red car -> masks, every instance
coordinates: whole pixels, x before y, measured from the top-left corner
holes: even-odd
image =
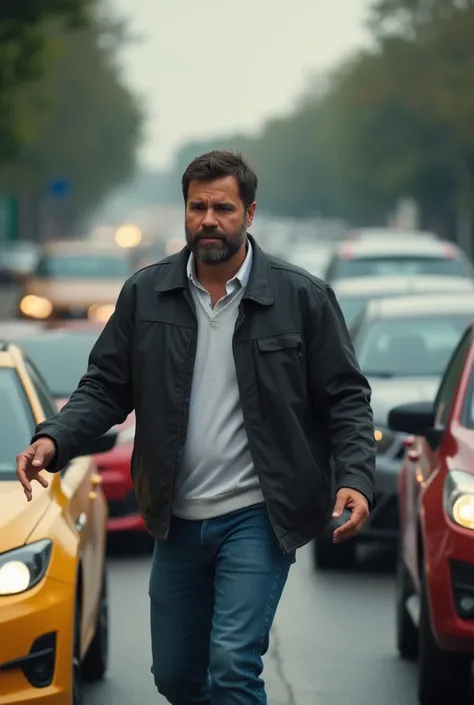
[[[408,434],[405,440],[406,451],[398,485],[401,532],[397,579],[397,634],[398,650],[403,658],[418,658],[418,694],[421,705],[440,705],[470,702],[471,672],[474,655],[474,326],[470,325],[447,366],[434,402],[418,402],[396,407],[389,413],[389,425],[393,430]]]
[[[59,408],[66,402],[87,368],[88,356],[101,330],[97,325],[68,326],[46,330],[22,336],[17,343],[36,367],[53,393],[56,402]],[[135,429],[135,417],[133,412],[123,424],[117,427],[119,433],[116,444],[111,451],[95,456],[102,477],[103,487],[109,506],[108,530],[112,533],[133,532],[136,539],[148,541],[148,536],[134,496],[130,468]]]

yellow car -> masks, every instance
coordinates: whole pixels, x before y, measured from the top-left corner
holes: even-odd
[[[40,702],[44,705],[80,705],[83,680],[103,678],[107,667],[108,639],[107,585],[105,568],[107,507],[94,461],[91,456],[76,458],[60,473],[48,474],[49,486],[46,490],[34,482],[32,502],[27,503],[21,486],[16,477],[16,455],[29,445],[36,424],[56,410],[47,388],[36,370],[16,346],[0,344],[0,696],[0,705]],[[109,451],[116,441],[112,432],[102,437],[86,451],[93,453]]]

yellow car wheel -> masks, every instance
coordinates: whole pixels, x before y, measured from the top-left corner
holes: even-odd
[[[109,617],[108,604],[107,573],[104,567],[100,601],[98,611],[94,637],[89,647],[86,655],[82,664],[82,676],[84,680],[91,681],[101,680],[107,671],[109,647],[108,621]]]
[[[72,701],[72,705],[81,705],[82,703],[83,686],[82,681],[82,671],[80,655],[80,630],[81,620],[80,605],[78,600],[76,604],[74,631],[73,655],[72,672],[72,690],[73,696]]]

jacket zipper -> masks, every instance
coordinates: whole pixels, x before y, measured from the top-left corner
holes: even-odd
[[[269,508],[266,496],[262,486],[261,479],[258,472],[253,451],[251,436],[247,420],[246,406],[244,402],[241,387],[240,374],[235,351],[235,334],[242,324],[245,318],[245,314],[239,305],[239,313],[236,324],[232,341],[233,354],[241,403],[244,422],[244,426],[246,431],[248,441],[251,455],[255,471],[257,474],[262,492],[263,497],[270,523],[282,551],[286,554],[286,551],[280,539],[275,527]]]

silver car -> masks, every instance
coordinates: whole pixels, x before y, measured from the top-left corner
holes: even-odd
[[[397,479],[405,449],[404,444],[405,436],[388,429],[388,411],[398,404],[434,398],[446,365],[462,334],[474,317],[474,297],[461,294],[440,294],[440,295],[400,297],[370,301],[351,333],[360,366],[371,385],[377,447],[376,469],[377,491],[377,504],[357,540],[394,543],[398,537],[399,524],[397,498]],[[348,567],[354,559],[356,540],[336,545],[332,544],[332,533],[335,527],[331,525],[315,542],[315,565],[320,568]]]
[[[338,280],[356,277],[420,276],[474,277],[474,269],[463,251],[453,243],[429,238],[421,238],[394,237],[389,240],[373,238],[361,238],[360,240],[342,241],[332,256],[324,277],[328,283],[333,284]]]
[[[367,303],[371,300],[399,296],[464,292],[468,295],[474,294],[474,279],[465,277],[431,276],[426,275],[420,276],[413,275],[409,276],[363,277],[345,279],[334,282],[333,287],[342,310],[348,326],[352,326],[362,312]]]

